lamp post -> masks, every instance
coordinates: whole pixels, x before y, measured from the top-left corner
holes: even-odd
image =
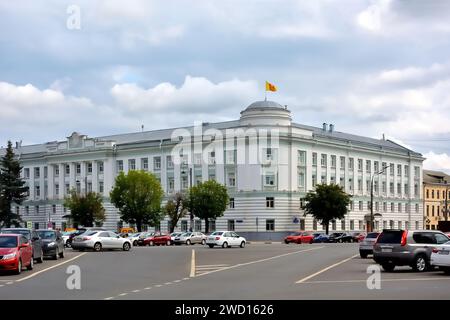
[[[382,173],[389,167],[391,166],[387,165],[381,169],[382,170],[378,172],[374,172],[371,177],[371,196],[370,215],[370,232],[373,232],[374,230],[374,218],[373,207],[374,189],[374,177],[377,176]]]
[[[87,177],[84,177],[84,187],[85,185],[84,191],[85,189],[84,194],[87,195]],[[81,183],[81,182],[80,180],[76,180],[77,183]]]
[[[189,231],[192,232],[193,232],[194,216],[191,209],[190,214],[190,227]],[[189,192],[190,192],[192,185],[192,168],[189,168],[188,174],[189,176]],[[182,174],[186,174],[186,171],[184,170],[183,169]]]

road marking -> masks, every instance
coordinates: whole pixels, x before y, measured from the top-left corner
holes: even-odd
[[[333,268],[350,260],[360,255],[358,254],[357,254],[350,257],[338,262],[323,269],[317,272],[302,279],[296,282],[297,284],[299,283],[303,283],[308,280],[316,276]]]
[[[191,277],[195,277],[196,273],[195,256],[195,249],[192,249],[191,264],[190,278]]]
[[[113,297],[109,297],[107,298],[103,299],[105,300],[111,300],[115,298]]]
[[[155,285],[155,287],[159,287],[158,288],[163,286],[161,285]]]
[[[134,290],[131,292],[136,293],[140,292],[140,290]]]
[[[165,285],[169,285],[173,283],[171,282],[166,282]]]
[[[197,266],[197,268],[204,267],[221,267],[228,266],[228,264],[217,264],[213,265],[203,265]]]
[[[184,278],[181,280],[189,280],[191,278]]]
[[[0,280],[0,282],[10,282],[12,280]]]
[[[364,279],[360,280],[331,280],[315,281],[311,281],[301,282],[304,284],[316,284],[337,283],[362,283],[362,282],[366,283],[368,279]],[[450,280],[450,278],[415,278],[403,279],[399,278],[395,279],[381,279],[381,282],[387,282],[408,281],[433,281]]]
[[[86,252],[84,253],[82,253],[68,260],[66,260],[60,263],[47,268],[32,274],[26,277],[16,280],[16,282],[20,282],[31,278],[36,276],[42,273],[50,270],[65,264],[79,258],[80,257],[86,254]]]
[[[129,293],[122,293],[120,294],[118,295],[120,296],[125,296]]]
[[[181,280],[175,280],[172,282],[177,283],[183,281]]]
[[[143,290],[149,290],[153,287],[147,287]]]
[[[283,254],[263,259],[248,262],[234,265],[211,271],[206,272],[198,275],[196,276],[198,277],[202,276],[221,271],[232,269],[239,267],[245,266],[257,263],[264,262],[276,259],[285,256],[311,251],[320,249],[325,248],[322,246],[320,247],[316,247],[304,250],[301,250],[293,252]]]
[[[7,282],[6,285],[10,285],[14,283],[13,281],[9,281],[11,282]]]

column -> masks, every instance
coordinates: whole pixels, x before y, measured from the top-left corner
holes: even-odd
[[[71,190],[75,188],[76,188],[76,164],[74,162],[70,162],[72,163],[69,163],[70,171],[69,178],[71,179],[69,180],[70,188]]]
[[[87,192],[86,187],[87,189],[87,162],[81,162],[80,164],[81,168],[80,179],[81,194],[86,194]]]
[[[98,161],[92,161],[92,174],[91,178],[92,186],[92,191],[94,192],[98,192]]]
[[[52,200],[53,199],[55,198],[54,185],[55,185],[54,180],[54,165],[50,164],[48,166],[48,175],[47,179],[48,191],[48,199]]]
[[[40,187],[40,198],[41,200],[45,200],[45,184],[44,171],[44,167],[42,164],[40,167],[39,165],[40,171],[39,185]]]
[[[65,174],[65,164],[61,164],[63,163],[59,164],[58,163],[59,169],[59,176],[58,180],[59,186],[59,194],[58,198],[62,200],[63,198],[64,200],[65,192],[65,178],[64,180]]]

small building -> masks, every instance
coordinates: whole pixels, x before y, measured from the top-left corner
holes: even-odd
[[[423,170],[424,217],[424,225],[427,230],[436,230],[438,226],[439,221],[449,221],[450,193],[450,176],[443,172],[427,170]]]

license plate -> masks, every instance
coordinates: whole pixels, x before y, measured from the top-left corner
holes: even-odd
[[[440,253],[438,254],[445,255],[449,255],[449,251],[442,250],[438,252]]]
[[[389,252],[392,252],[392,248],[383,248],[382,247],[381,252],[387,252],[385,253]]]

